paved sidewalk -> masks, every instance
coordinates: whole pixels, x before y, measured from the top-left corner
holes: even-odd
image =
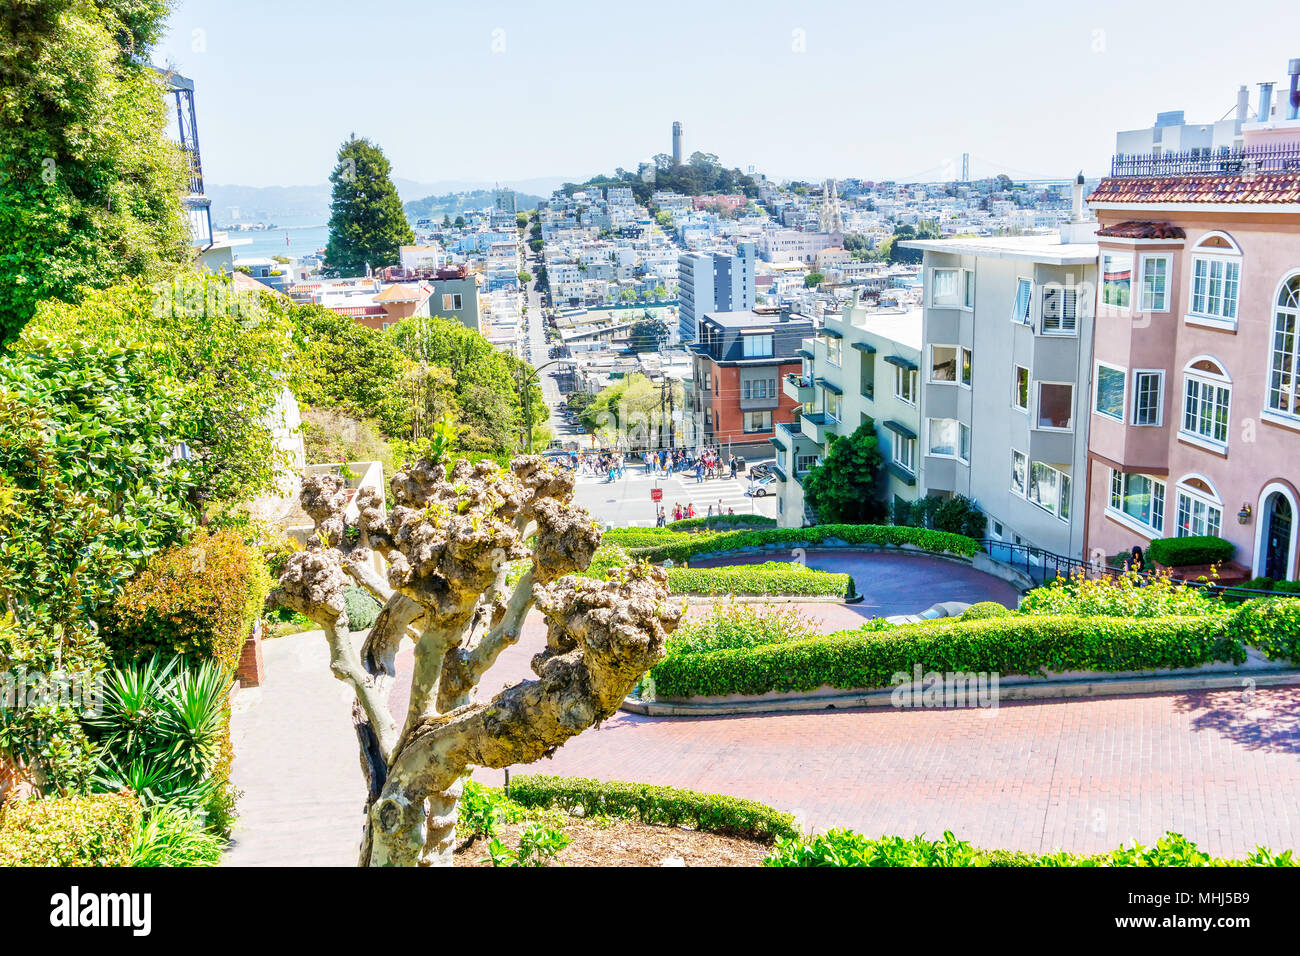
[[[1006,704],[995,711],[957,710],[928,711],[860,710],[717,718],[647,718],[622,713],[567,743],[552,759],[512,770],[644,781],[749,797],[795,812],[810,827],[848,826],[870,834],[940,834],[945,828],[980,845],[1038,851],[1060,848],[1099,851],[1134,839],[1150,844],[1168,828],[1182,832],[1216,855],[1242,855],[1260,843],[1277,849],[1300,848],[1300,687],[1231,692]],[[323,635],[312,632],[266,642],[264,653],[268,679],[264,688],[239,694],[234,719],[235,781],[245,792],[228,865],[353,865],[363,791],[344,686],[329,675]],[[544,644],[544,624],[534,613],[518,646],[505,653],[481,688],[485,696],[530,675],[528,661]],[[409,649],[401,654],[394,710],[403,708],[412,663]],[[478,772],[485,782],[500,783],[500,770]],[[807,608],[811,614],[827,614],[823,605]]]

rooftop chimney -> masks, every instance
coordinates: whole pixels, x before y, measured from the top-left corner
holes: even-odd
[[[1294,58],[1289,61],[1288,68],[1288,73],[1290,77],[1290,91],[1288,108],[1286,112],[1286,119],[1291,120],[1300,119],[1300,58]]]
[[[1072,188],[1073,212],[1073,221],[1078,222],[1083,220],[1083,198],[1084,176],[1081,169]]]
[[[1249,107],[1249,93],[1246,85],[1242,85],[1239,89],[1237,99],[1237,105],[1235,125],[1235,129],[1236,133],[1240,134],[1242,124],[1248,121]]]
[[[1272,82],[1262,82],[1258,84],[1259,88],[1259,96],[1257,112],[1257,120],[1261,123],[1267,123],[1270,121],[1273,89],[1274,85]]]

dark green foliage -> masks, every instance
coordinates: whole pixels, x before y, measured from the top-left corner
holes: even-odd
[[[850,598],[855,594],[853,578],[848,574],[816,570],[795,562],[771,561],[758,564],[745,564],[706,568],[672,568],[667,571],[670,592],[676,594],[717,595],[722,594],[800,596],[818,596]]]
[[[1235,546],[1227,540],[1214,536],[1188,536],[1153,540],[1148,551],[1153,561],[1168,567],[1180,567],[1211,564],[1230,560],[1235,552]]]
[[[1245,602],[1236,613],[1228,630],[1229,637],[1259,649],[1271,660],[1288,660],[1300,666],[1300,599],[1289,597],[1255,598]]]
[[[944,498],[934,494],[913,502],[895,501],[893,508],[893,523],[908,526],[930,528],[967,536],[979,540],[986,536],[987,518],[966,496],[956,495]]]
[[[868,418],[850,435],[836,437],[830,442],[822,462],[808,472],[803,481],[806,500],[823,522],[853,524],[877,521],[885,515],[885,507],[879,496],[884,460],[879,448],[874,422]]]
[[[635,352],[647,352],[660,351],[669,338],[669,331],[666,323],[659,319],[648,317],[639,320],[633,324],[629,330],[628,348]]]
[[[794,837],[799,832],[792,816],[754,801],[669,787],[619,781],[601,781],[585,778],[568,778],[545,775],[529,775],[511,779],[510,800],[528,807],[555,808],[580,812],[585,816],[601,815],[636,820],[644,824],[666,826],[689,826],[698,830],[769,842],[779,837]]]
[[[691,518],[668,522],[667,528],[676,531],[711,530],[729,530],[743,528],[772,528],[777,526],[777,519],[762,515],[737,513]]]
[[[368,267],[377,271],[400,261],[400,246],[414,243],[414,235],[404,213],[397,191],[390,178],[391,166],[380,147],[367,139],[354,137],[342,144],[337,156],[338,162],[330,177],[332,192],[330,235],[325,254],[324,273],[333,276],[362,276]]]
[[[830,541],[874,547],[896,547],[907,545],[935,553],[947,553],[969,557],[980,551],[978,542],[958,535],[926,529],[886,525],[843,525],[830,524],[798,528],[768,528],[751,530],[684,532],[666,528],[643,528],[609,529],[603,539],[605,544],[626,547],[633,558],[659,563],[668,558],[678,564],[711,554],[773,545],[811,547]]]

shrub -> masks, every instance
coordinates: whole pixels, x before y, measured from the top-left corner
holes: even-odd
[[[1149,848],[1136,843],[1103,854],[1083,855],[1059,851],[1043,854],[1003,850],[984,850],[957,839],[951,831],[945,831],[942,840],[928,840],[922,835],[908,839],[896,836],[883,836],[878,839],[867,838],[851,830],[833,829],[824,834],[801,838],[782,838],[763,864],[770,867],[830,866],[835,867],[875,866],[905,867],[1127,867],[1296,866],[1291,849],[1279,853],[1260,847],[1242,860],[1215,859],[1180,834],[1168,832]]]
[[[780,528],[690,533],[677,532],[670,529],[612,529],[605,534],[604,541],[627,548],[632,556],[657,563],[667,559],[682,563],[708,554],[777,544],[789,546],[813,546],[828,541],[842,541],[848,544],[881,547],[910,545],[936,553],[948,553],[968,557],[980,552],[980,544],[972,538],[929,529],[883,525],[832,525],[797,528]]]
[[[1233,639],[1257,648],[1271,660],[1289,659],[1293,664],[1300,664],[1300,599],[1285,597],[1268,597],[1249,600],[1238,608],[1229,624],[1227,633]]]
[[[1022,614],[1041,615],[1075,614],[1132,617],[1153,617],[1171,615],[1201,615],[1223,609],[1223,604],[1203,589],[1173,581],[1166,572],[1148,576],[1132,573],[1114,577],[1089,578],[1080,572],[1069,578],[1058,578],[1046,585],[1032,590],[1023,597],[1019,610]]]
[[[372,420],[359,418],[333,409],[318,407],[302,411],[302,433],[306,464],[311,465],[344,462],[377,461],[383,462],[386,474],[395,473],[397,462],[393,448],[381,433],[377,423]]]
[[[1007,616],[1014,613],[1000,603],[993,601],[976,602],[969,607],[959,616],[960,620],[967,621]]]
[[[845,573],[815,570],[796,562],[771,561],[758,564],[747,564],[705,568],[670,568],[667,572],[670,591],[675,594],[730,594],[824,596],[852,597],[855,592],[852,577]]]
[[[589,816],[600,814],[625,819],[634,819],[646,825],[689,826],[700,831],[719,833],[768,843],[779,837],[795,837],[800,831],[791,815],[756,802],[733,797],[668,787],[620,781],[602,781],[586,778],[568,778],[546,775],[530,775],[512,779],[509,799],[527,807],[555,807]]]
[[[161,805],[148,810],[143,816],[134,837],[131,850],[131,865],[138,867],[205,867],[218,865],[223,851],[224,842],[219,836],[205,829],[197,817],[185,809],[170,805]]]
[[[1020,676],[1077,670],[1110,672],[1197,666],[1214,661],[1245,662],[1245,650],[1241,642],[1222,633],[1232,612],[1221,611],[1199,617],[1175,616],[1135,619],[1078,615],[1046,616],[1015,615],[971,621],[944,619],[882,630],[866,627],[811,639],[699,654],[669,655],[649,672],[659,698],[763,694],[767,692],[810,691],[825,686],[846,689],[886,688],[895,683],[894,674],[911,674],[916,664],[928,672],[985,672]]]
[[[668,522],[667,528],[673,531],[687,531],[721,529],[731,530],[737,528],[768,528],[777,526],[776,519],[762,515],[750,514],[721,514],[708,517],[697,517]]]
[[[792,607],[743,604],[725,598],[713,604],[709,617],[684,621],[668,639],[667,648],[669,654],[689,654],[747,647],[815,637],[819,632],[815,625]]]
[[[369,629],[382,609],[381,605],[366,591],[354,585],[349,585],[345,590],[345,603],[349,629],[355,632]]]
[[[210,533],[200,532],[186,545],[169,548],[156,554],[142,571],[130,579],[115,602],[101,616],[101,635],[116,659],[125,662],[137,661],[157,654],[164,657],[181,656],[213,661],[226,670],[236,670],[243,645],[261,614],[272,583],[260,552],[246,544],[239,533],[231,529]]]
[[[141,819],[141,805],[130,792],[9,801],[0,813],[0,866],[50,866],[117,867],[132,865],[132,848]]]
[[[1213,536],[1188,536],[1158,539],[1151,542],[1149,553],[1152,559],[1162,565],[1169,567],[1181,567],[1212,564],[1231,559],[1235,551],[1235,546],[1227,540]]]

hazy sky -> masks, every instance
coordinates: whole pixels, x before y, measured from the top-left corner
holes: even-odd
[[[972,155],[972,173],[1053,176],[1104,171],[1118,130],[1150,125],[1159,110],[1184,109],[1190,121],[1214,122],[1234,106],[1237,86],[1267,80],[1283,83],[1288,57],[1300,57],[1300,14],[1293,0],[1259,0],[1235,7],[1221,2],[1047,4],[931,2],[658,0],[654,2],[369,0],[177,0],[168,35],[153,57],[194,79],[205,174],[212,183],[280,186],[324,182],[340,142],[352,132],[378,140],[394,164],[395,176],[424,181],[579,177],[626,168],[670,148],[672,120],[684,122],[686,149],[714,152],[729,166],[753,166],[773,177],[947,178],[957,176],[962,151]]]

